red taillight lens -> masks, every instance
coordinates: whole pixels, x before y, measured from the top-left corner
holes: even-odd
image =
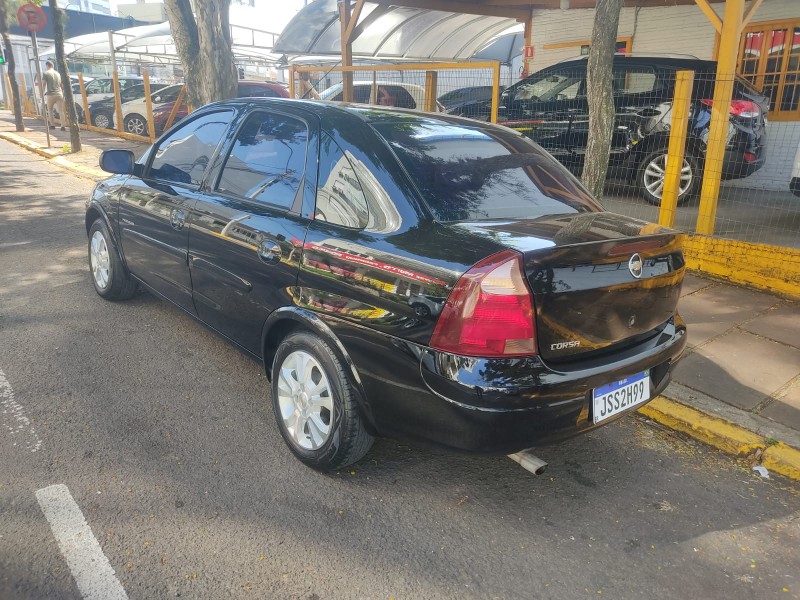
[[[759,116],[761,112],[759,105],[753,102],[744,100],[732,100],[729,111],[731,115],[732,115],[744,118],[754,118]],[[705,99],[700,102],[709,107],[713,107],[713,100],[709,99]]]
[[[494,357],[527,356],[536,354],[533,301],[523,274],[521,255],[515,251],[507,250],[493,255],[478,263],[463,275],[449,296],[436,325],[430,344],[433,348],[456,354],[489,358]]]

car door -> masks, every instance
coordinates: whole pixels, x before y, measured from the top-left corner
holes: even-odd
[[[616,116],[612,138],[611,161],[625,154],[626,150],[643,134],[652,129],[651,121],[662,118],[667,111],[673,95],[668,91],[667,80],[665,73],[647,64],[627,62],[614,63],[612,83]]]
[[[573,130],[573,123],[578,127],[588,127],[581,116],[589,113],[586,101],[586,76],[585,65],[572,65],[561,68],[550,69],[523,81],[503,94],[503,113],[500,119],[507,125],[521,132],[545,148],[562,162],[569,164],[574,158],[575,151],[580,149],[580,135],[576,136]]]
[[[302,206],[313,203],[316,180],[318,125],[301,111],[258,107],[242,119],[202,193],[198,195],[190,217],[189,259],[194,301],[199,318],[255,355],[261,355],[261,333],[266,318],[275,308],[292,303],[290,292],[295,285],[309,214],[303,215]]]
[[[129,271],[158,293],[190,312],[194,313],[188,264],[188,237],[187,218],[197,198],[197,194],[207,169],[234,116],[232,109],[219,109],[199,112],[185,124],[160,140],[150,152],[141,177],[131,176],[119,195],[119,223],[123,252]]]

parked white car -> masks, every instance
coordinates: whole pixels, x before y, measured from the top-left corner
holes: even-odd
[[[794,159],[794,164],[791,177],[790,184],[790,189],[796,196],[800,196],[800,145]]]
[[[375,90],[373,90],[373,82],[367,81],[353,82],[353,103],[373,104],[403,108],[423,110],[425,99],[425,91],[423,87],[415,84],[381,81],[375,82]],[[323,91],[320,95],[320,99],[334,101],[342,101],[342,83],[339,83]],[[444,107],[437,102],[437,111],[444,112]]]
[[[121,108],[123,123],[123,130],[127,132],[142,135],[147,135],[148,128],[146,114],[146,101],[144,98],[136,100],[122,104]],[[151,101],[154,109],[160,105],[169,102],[174,102],[177,98],[184,84],[175,84],[161,89],[155,92],[151,93]],[[113,118],[114,129],[116,127],[116,114]]]

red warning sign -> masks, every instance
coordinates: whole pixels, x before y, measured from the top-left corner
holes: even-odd
[[[17,12],[17,18],[20,26],[30,32],[36,33],[45,28],[47,22],[46,15],[42,8],[32,3],[28,3],[20,7]]]

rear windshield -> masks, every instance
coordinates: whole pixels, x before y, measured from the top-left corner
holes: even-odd
[[[602,209],[577,180],[551,156],[530,141],[514,132],[497,127],[469,126],[439,122],[438,121],[373,123],[374,128],[388,141],[437,219],[443,221],[532,218],[550,215],[595,212]]]

